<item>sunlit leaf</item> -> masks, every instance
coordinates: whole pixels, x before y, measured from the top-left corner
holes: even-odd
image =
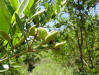
[[[60,11],[60,8],[58,4],[56,2],[55,7],[55,12],[57,15]]]
[[[30,0],[27,7],[24,12],[24,14],[28,16],[30,12],[30,9],[34,2],[34,0]]]
[[[13,45],[16,45],[20,39],[21,37],[21,33],[16,33],[13,39]]]
[[[3,44],[4,46],[7,45],[8,41],[6,39]]]
[[[48,8],[48,4],[46,2],[44,5],[47,10]]]
[[[10,20],[11,16],[4,2],[4,0],[0,0],[0,31],[4,31],[4,32],[8,33],[10,26],[10,22],[11,18]]]
[[[26,8],[28,6],[29,0],[23,0],[22,4],[20,6],[15,12],[16,13],[20,16],[24,13],[23,12]],[[12,18],[11,22],[12,24],[15,19],[15,13]]]
[[[29,0],[23,0],[23,1],[19,8],[17,12],[19,16],[21,16],[23,12],[26,8],[28,6]]]
[[[19,3],[18,5],[18,0],[9,0],[10,3],[12,7],[16,10],[18,9]]]
[[[23,66],[17,65],[12,65],[13,68],[21,68]]]
[[[7,71],[8,70],[0,70],[0,73]]]

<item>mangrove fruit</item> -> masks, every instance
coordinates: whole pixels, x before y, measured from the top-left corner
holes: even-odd
[[[55,48],[54,46],[55,49],[62,48],[65,44],[67,42],[59,42],[61,43],[56,43]]]
[[[40,39],[38,40],[43,39],[44,40],[47,35],[47,30],[46,32],[45,28],[40,27],[38,28],[37,29],[37,39]]]
[[[50,43],[49,42],[54,40],[58,32],[56,31],[51,31],[45,38],[46,43]]]
[[[36,32],[35,31],[35,26],[33,26],[29,29],[29,33],[31,36],[35,36]]]

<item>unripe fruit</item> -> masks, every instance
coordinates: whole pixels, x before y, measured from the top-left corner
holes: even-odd
[[[49,42],[54,40],[58,32],[56,31],[51,31],[45,38],[46,43],[50,43]]]
[[[66,42],[60,42],[62,43],[57,43],[54,48],[56,49],[61,48],[65,45]]]
[[[47,30],[46,32],[45,28],[40,27],[38,28],[37,29],[37,39],[39,40],[43,39],[44,40],[47,35]]]
[[[36,32],[35,31],[35,26],[33,26],[29,29],[29,33],[31,36],[35,36]]]

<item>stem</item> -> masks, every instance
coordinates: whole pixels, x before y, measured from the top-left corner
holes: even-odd
[[[0,60],[0,63],[4,62],[5,60],[9,60],[11,58],[18,56],[20,56],[26,53],[31,52],[35,52],[44,51],[42,50],[47,51],[51,48],[47,48],[45,49],[32,49],[28,51],[29,50],[16,54],[9,57],[3,58],[5,59]]]
[[[75,33],[76,31],[76,37],[79,49],[80,55],[81,64],[82,64],[81,68],[83,69],[83,60],[82,47],[82,41],[83,43],[82,38],[83,40],[82,35],[82,30],[81,33],[81,44],[80,44],[78,35],[78,31],[76,29]]]

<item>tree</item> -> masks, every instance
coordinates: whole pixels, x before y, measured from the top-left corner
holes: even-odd
[[[64,33],[63,33],[65,37],[64,37],[70,45],[68,45],[72,47],[72,50],[75,50],[77,51],[73,51],[77,53],[78,51],[76,49],[80,50],[79,51],[80,63],[81,63],[80,71],[83,71],[84,69],[84,65],[89,66],[91,68],[93,68],[94,67],[93,62],[94,61],[93,58],[93,54],[90,52],[93,52],[95,40],[96,38],[95,33],[98,33],[95,31],[98,31],[97,25],[98,25],[97,21],[98,17],[96,13],[93,17],[92,14],[89,14],[91,8],[94,8],[96,6],[96,2],[98,1],[95,0],[67,0],[63,7],[63,8],[62,12],[66,12],[64,13],[67,14],[69,18],[63,18],[62,21],[56,24],[56,27],[60,27],[60,26],[64,25],[66,26],[66,30],[64,30]],[[87,58],[86,54],[87,52],[89,62],[87,65],[86,60],[87,62],[86,56]],[[73,45],[74,43],[74,47]]]

